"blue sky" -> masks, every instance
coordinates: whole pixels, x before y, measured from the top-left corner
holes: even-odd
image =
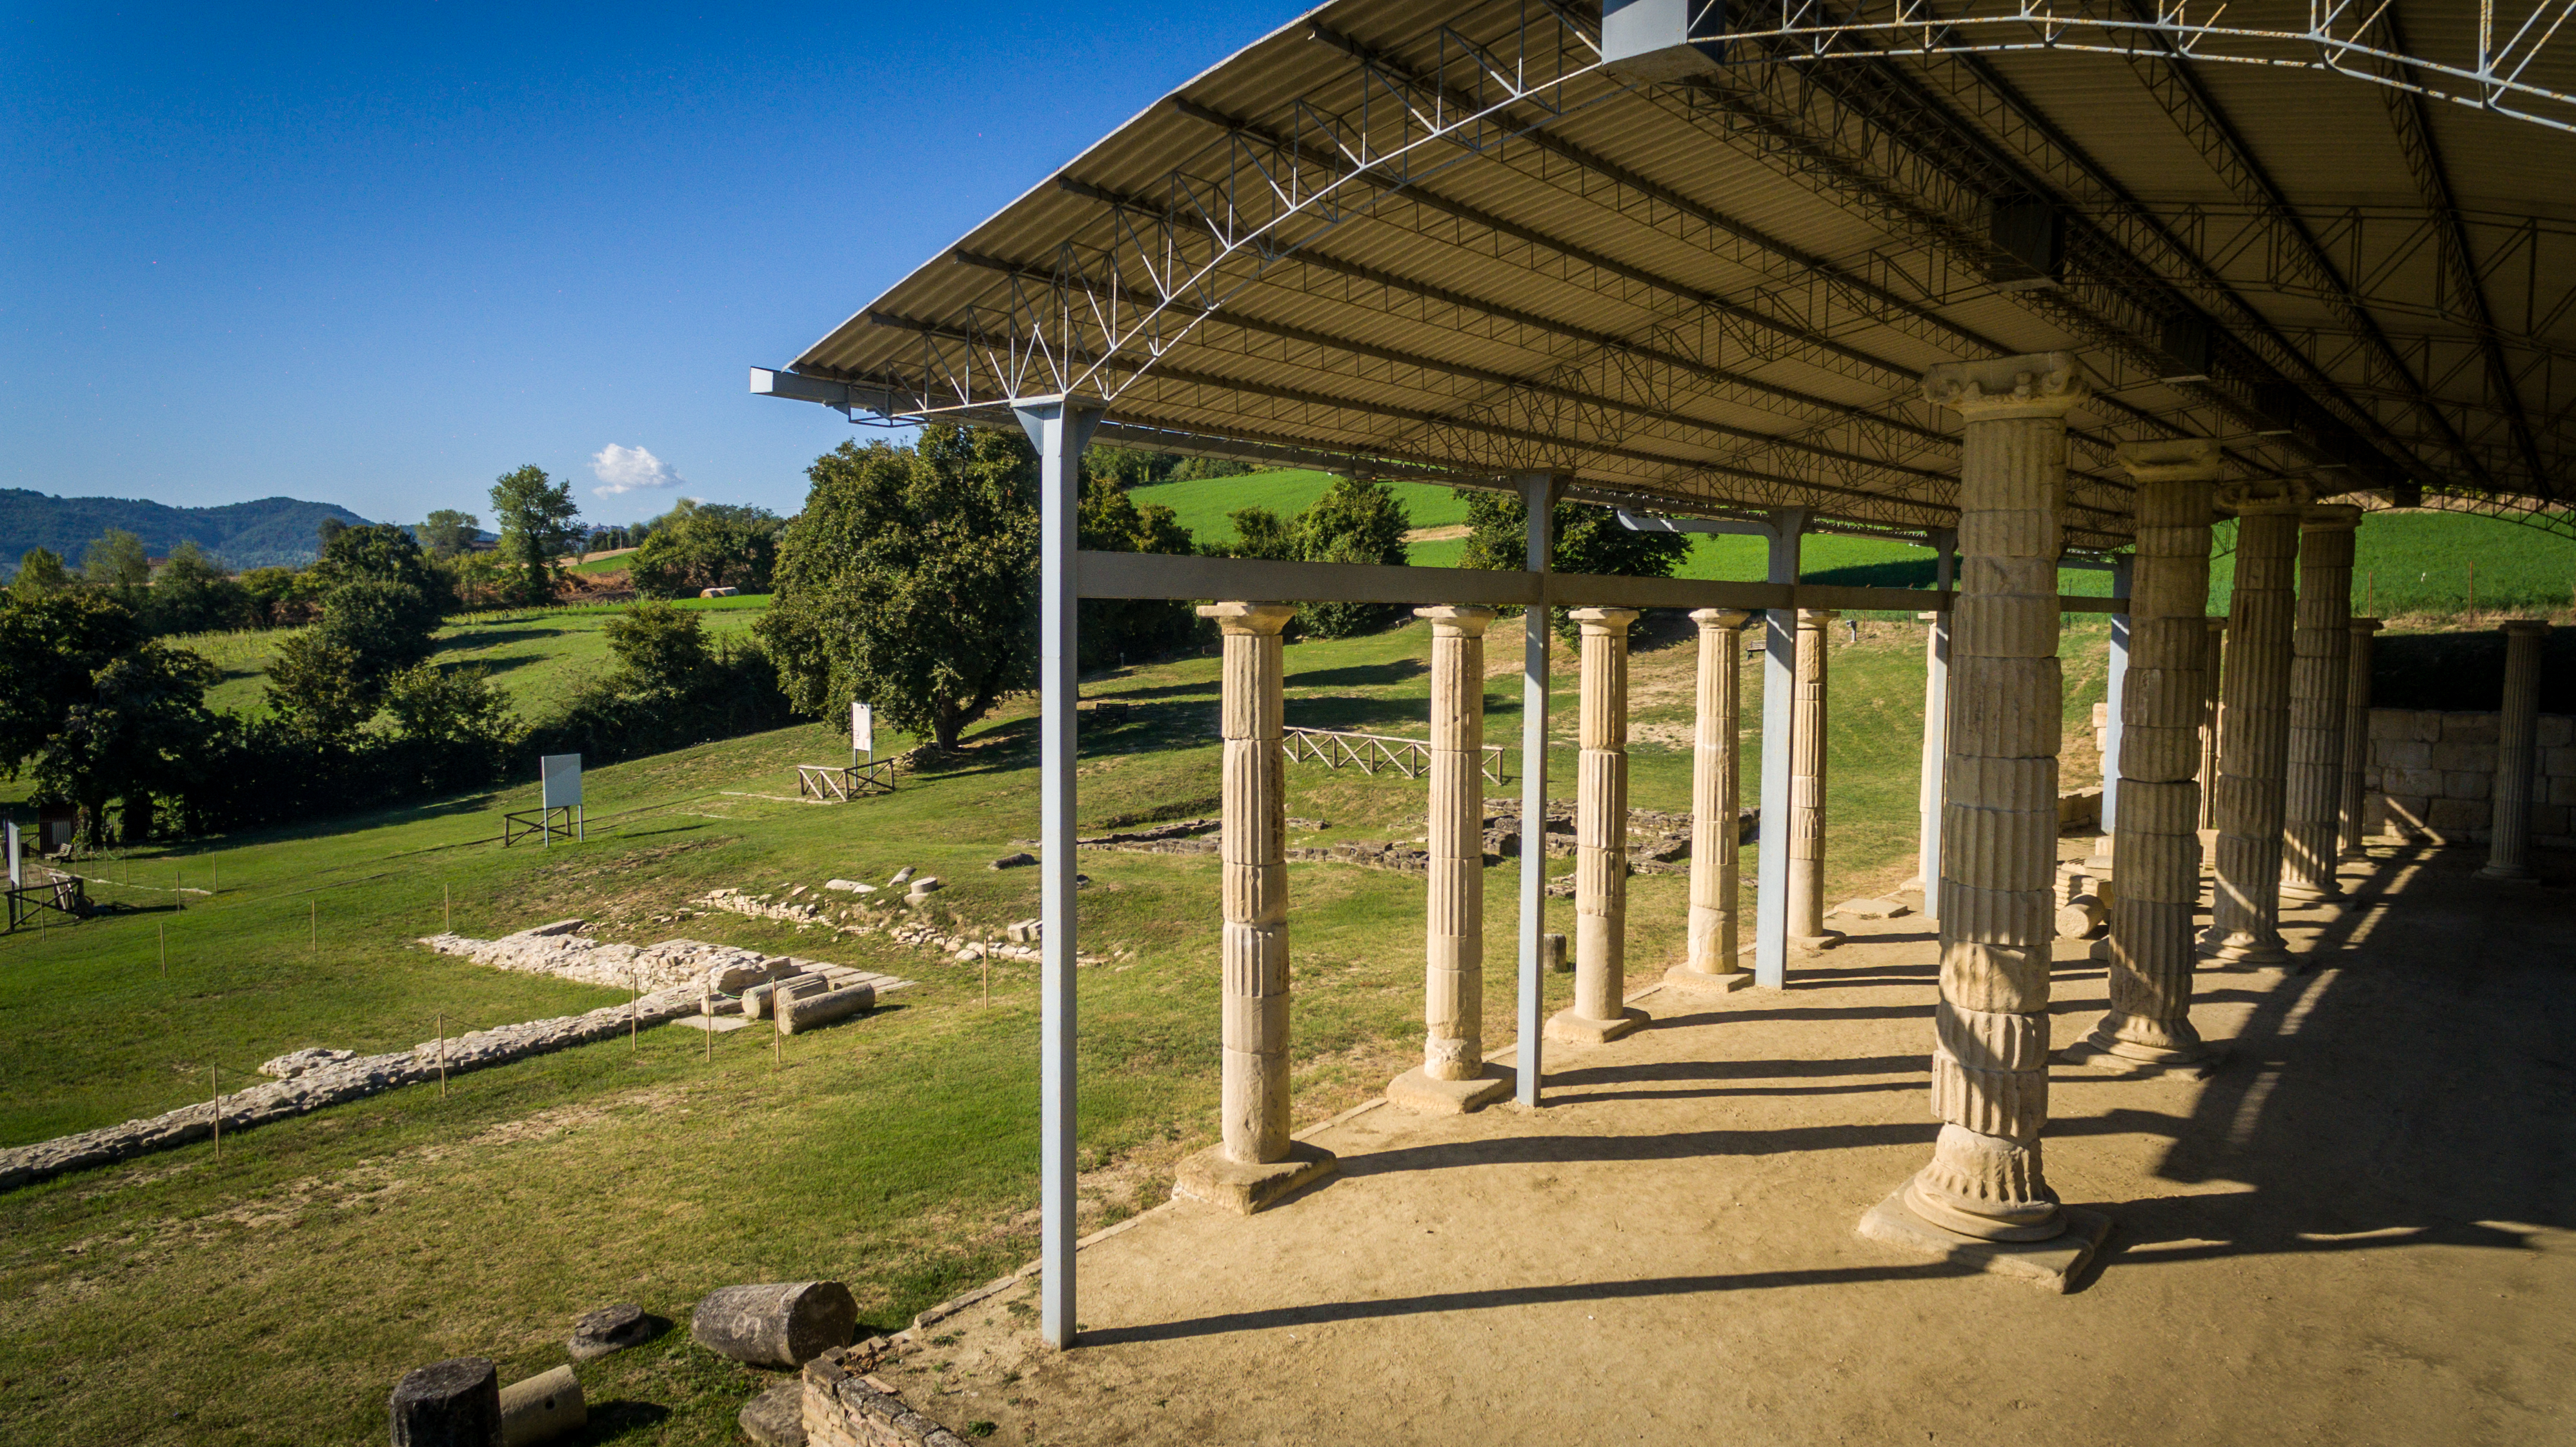
[[[1143,106],[1299,11],[1288,3],[981,4],[718,8],[409,5],[105,7],[0,5],[0,486],[204,505],[280,494],[341,503],[372,519],[410,521],[441,505],[486,514],[490,480],[525,462],[571,478],[591,520],[617,523],[664,511],[678,494],[795,510],[807,462],[857,430],[829,411],[746,395],[745,366],[779,363]],[[601,497],[593,460],[609,447],[649,451],[661,474],[628,451],[610,454],[613,472],[661,483]]]

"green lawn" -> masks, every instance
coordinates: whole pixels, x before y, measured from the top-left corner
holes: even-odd
[[[591,842],[550,851],[475,844],[534,788],[126,858],[100,895],[132,912],[0,941],[0,1141],[14,1143],[197,1100],[210,1064],[237,1085],[258,1059],[308,1043],[377,1051],[428,1038],[437,1014],[454,1030],[611,1003],[616,992],[503,974],[417,948],[452,897],[458,930],[487,935],[577,913],[617,940],[706,937],[865,965],[921,981],[871,1018],[791,1042],[781,1072],[754,1031],[717,1039],[670,1027],[459,1078],[448,1097],[417,1087],[204,1145],[0,1196],[0,1435],[10,1440],[247,1443],[374,1440],[391,1383],[408,1365],[467,1352],[496,1356],[510,1379],[554,1363],[572,1315],[616,1299],[677,1319],[705,1289],[735,1281],[840,1277],[880,1327],[1034,1254],[1036,971],[1003,965],[986,1009],[975,968],[867,938],[838,941],[735,915],[650,925],[706,887],[885,877],[906,863],[949,880],[941,907],[982,926],[1036,913],[1035,872],[982,867],[1037,831],[1032,716],[1026,699],[973,731],[966,760],[886,798],[831,808],[788,803],[790,763],[836,755],[828,726],[806,726],[593,771]],[[1086,852],[1081,939],[1087,951],[1134,953],[1083,973],[1083,1195],[1095,1223],[1161,1199],[1175,1159],[1213,1138],[1218,1046],[1218,865],[1212,857]],[[1380,1089],[1419,1047],[1421,881],[1337,864],[1293,865],[1298,1117],[1314,1120]],[[1829,887],[1838,896],[1886,887],[1908,870],[1921,689],[1920,634],[1882,624],[1833,654]],[[1216,809],[1215,659],[1195,657],[1085,680],[1085,696],[1132,702],[1128,718],[1084,730],[1083,826]],[[717,1362],[675,1336],[581,1370],[605,1441],[720,1443],[758,1375]],[[1289,721],[1421,734],[1427,640],[1422,625],[1288,649]],[[1632,671],[1634,803],[1686,808],[1691,654],[1686,623],[1653,620]],[[1420,835],[1423,784],[1295,765],[1289,812],[1331,823],[1298,843]],[[1688,898],[1684,875],[1632,879],[1631,979],[1678,959]],[[1488,874],[1489,1043],[1509,1040],[1514,863]],[[2070,718],[2099,693],[2099,623],[2069,639]],[[1574,689],[1570,671],[1556,695],[1555,777],[1571,789]],[[1517,739],[1517,689],[1508,674],[1488,679],[1489,737]],[[180,879],[219,893],[168,909]],[[1517,653],[1516,624],[1503,623],[1495,660]],[[1551,901],[1552,928],[1570,927],[1572,901]]]

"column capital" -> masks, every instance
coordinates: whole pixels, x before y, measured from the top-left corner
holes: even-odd
[[[1727,608],[1705,608],[1692,611],[1688,616],[1703,630],[1714,629],[1728,631],[1739,630],[1747,624],[1753,615],[1747,610]]]
[[[2266,477],[2236,480],[2219,486],[2216,501],[2221,508],[2239,515],[2266,513],[2298,513],[2308,505],[2314,494],[2308,480],[2292,477]]]
[[[2201,482],[2215,482],[2223,466],[2223,452],[2217,439],[2185,437],[2118,444],[2112,458],[2137,484]]]
[[[2356,617],[2349,620],[2348,625],[2352,633],[2359,635],[2373,634],[2385,628],[2383,620],[2376,618]]]
[[[1200,606],[1196,611],[1201,616],[1216,620],[1223,635],[1269,636],[1278,634],[1296,610],[1291,604],[1228,601]]]
[[[1497,615],[1496,608],[1474,605],[1435,605],[1413,609],[1414,616],[1431,621],[1434,625],[1435,636],[1481,637]]]
[[[1580,624],[1585,635],[1624,634],[1627,629],[1640,615],[1639,610],[1619,607],[1582,607],[1569,610],[1568,617]]]
[[[1922,382],[1925,397],[1932,404],[1951,408],[1970,421],[2063,416],[2091,393],[2072,352],[2056,351],[1972,362],[1939,364],[1925,371]]]
[[[1801,608],[1794,610],[1798,624],[1803,627],[1814,626],[1818,627],[1840,616],[1840,610],[1825,608]]]
[[[2499,624],[2499,631],[2509,637],[2544,637],[2551,632],[2551,625],[2544,619],[2514,619]]]
[[[2301,510],[2303,531],[2350,531],[2356,529],[2362,519],[2363,511],[2360,507],[2349,504],[2312,504]]]

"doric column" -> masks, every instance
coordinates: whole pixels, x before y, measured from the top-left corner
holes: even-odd
[[[2350,638],[2350,584],[2359,507],[2327,503],[2307,508],[2302,516],[2290,697],[2283,896],[2304,901],[2335,898],[2344,893],[2337,879]]]
[[[2201,679],[2209,635],[2204,619],[2208,591],[2212,487],[2223,466],[2220,445],[2212,439],[2179,439],[2120,446],[2115,457],[2135,483],[2136,547],[2130,592],[2128,677],[2121,695],[2118,807],[2111,844],[2116,889],[2108,937],[2110,1008],[2087,1040],[2064,1052],[2073,1062],[2167,1066],[2197,1061],[2207,1053],[2188,1017],[2194,964],[2193,916],[2199,899],[2199,801],[2200,729],[2206,693]]]
[[[1754,978],[1739,962],[1740,732],[1742,630],[1752,615],[1739,609],[1699,609],[1689,615],[1698,626],[1697,690],[1694,739],[1693,828],[1687,961],[1666,971],[1666,985],[1722,992],[1746,988]]]
[[[2057,567],[2062,547],[2066,415],[2088,392],[2071,353],[2052,353],[1932,368],[1924,380],[1929,401],[1958,411],[1965,422],[1959,503],[1962,580],[1953,615],[1952,678],[1940,915],[1940,991],[1932,1066],[1932,1113],[1943,1122],[1933,1157],[1904,1192],[1907,1206],[1936,1227],[1987,1240],[2040,1240],[2063,1233],[2066,1222],[2043,1178],[2040,1132],[2045,1122],[2058,764],[2062,725]]]
[[[2338,814],[2339,855],[2348,859],[2367,857],[2363,845],[2373,660],[2376,633],[2383,625],[2379,619],[2353,618],[2349,626],[2342,791]]]
[[[2293,479],[2265,479],[2222,488],[2219,500],[2239,517],[2221,703],[2223,728],[2216,791],[2216,890],[2204,946],[2220,962],[2250,967],[2281,964],[2289,959],[2277,926],[2283,845],[2294,610],[2294,573],[2307,486]]]
[[[1217,621],[1224,639],[1221,697],[1222,1023],[1221,1144],[1183,1163],[1175,1184],[1182,1193],[1249,1213],[1333,1169],[1330,1153],[1290,1140],[1290,1003],[1282,691],[1282,629],[1295,610],[1284,604],[1222,602],[1198,610]]]
[[[2201,753],[2197,778],[2201,796],[2200,830],[2211,831],[2217,828],[2215,800],[2222,720],[2221,687],[2227,622],[2224,618],[2210,617],[2205,620],[2206,636],[2203,670],[2204,697],[2200,735]]]
[[[1430,715],[1425,1063],[1389,1085],[1388,1098],[1398,1105],[1432,1114],[1476,1109],[1511,1092],[1512,1075],[1483,1059],[1483,954],[1482,782],[1484,633],[1496,614],[1491,607],[1416,608],[1415,615],[1433,624]]]
[[[1639,614],[1630,608],[1576,608],[1568,614],[1581,628],[1576,873],[1576,964],[1573,1004],[1549,1019],[1546,1029],[1552,1039],[1596,1043],[1619,1039],[1647,1021],[1646,1013],[1623,1005],[1627,857],[1627,774],[1626,737],[1628,629]]]
[[[2508,881],[2529,881],[2536,877],[2528,863],[2532,788],[2537,758],[2538,699],[2543,646],[2550,629],[2545,620],[2525,619],[2502,623],[2506,649],[2503,689],[2498,728],[2497,764],[2493,784],[2490,860],[2479,872],[2483,878]]]
[[[1798,609],[1796,616],[1795,702],[1791,736],[1792,753],[1789,827],[1790,849],[1788,872],[1790,944],[1805,951],[1829,949],[1843,937],[1824,928],[1824,852],[1828,675],[1828,624],[1840,614],[1832,609]]]

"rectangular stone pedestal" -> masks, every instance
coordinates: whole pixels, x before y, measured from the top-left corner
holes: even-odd
[[[1593,1020],[1577,1015],[1569,1009],[1551,1016],[1544,1025],[1544,1038],[1564,1043],[1601,1044],[1622,1038],[1649,1023],[1651,1018],[1641,1009],[1629,1007],[1622,1010],[1619,1018],[1606,1021]]]
[[[2058,1064],[2102,1077],[2141,1079],[2169,1075],[2196,1080],[2207,1079],[2225,1063],[2228,1053],[2225,1046],[2208,1046],[2198,1059],[2178,1062],[2160,1062],[2134,1059],[2093,1047],[2088,1040],[2060,1049],[2053,1057]]]
[[[1420,1066],[1396,1078],[1386,1090],[1387,1102],[1416,1115],[1465,1114],[1512,1095],[1516,1073],[1509,1067],[1486,1062],[1476,1078],[1465,1080],[1432,1079]]]
[[[2062,1207],[2068,1229],[2058,1237],[2036,1242],[2002,1242],[1970,1237],[1933,1224],[1910,1210],[1902,1186],[1866,1214],[1857,1228],[1862,1237],[1928,1259],[1973,1266],[1985,1272],[2015,1278],[2061,1293],[2067,1292],[2105,1240],[2113,1224],[2106,1214],[2074,1207]]]
[[[1291,1141],[1286,1159],[1268,1163],[1239,1163],[1224,1157],[1221,1146],[1186,1159],[1175,1174],[1174,1195],[1250,1215],[1335,1172],[1339,1163],[1331,1153],[1311,1144]]]
[[[677,1025],[714,1033],[725,1033],[745,1028],[749,1022],[738,1016],[680,1016],[671,1022]]]
[[[1670,967],[1662,977],[1666,988],[1705,994],[1730,993],[1749,988],[1755,983],[1752,971],[1738,970],[1720,974],[1703,973],[1692,969],[1687,964]]]

